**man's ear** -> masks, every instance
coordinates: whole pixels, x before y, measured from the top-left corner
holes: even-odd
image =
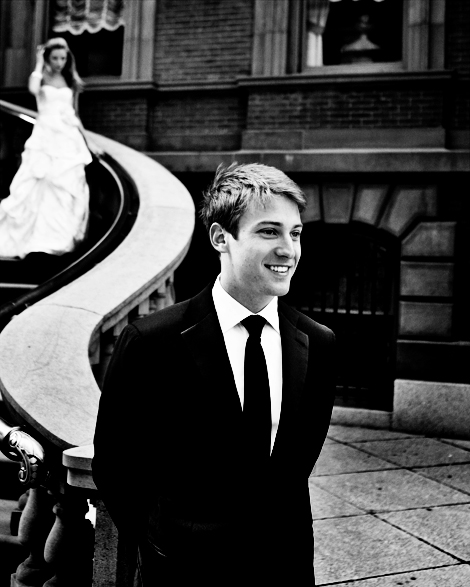
[[[209,235],[210,241],[215,250],[221,253],[226,252],[227,248],[227,232],[219,223],[215,222],[211,226],[209,230]]]

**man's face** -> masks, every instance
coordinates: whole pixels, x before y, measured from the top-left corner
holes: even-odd
[[[276,296],[282,296],[288,293],[292,276],[297,266],[301,254],[300,235],[302,227],[298,206],[294,202],[283,196],[275,196],[263,207],[252,202],[240,219],[237,239],[224,230],[225,246],[221,256],[221,284],[228,293],[247,308],[256,313],[262,309]]]

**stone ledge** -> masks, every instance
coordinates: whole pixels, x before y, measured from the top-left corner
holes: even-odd
[[[172,172],[209,172],[213,174],[219,163],[229,164],[233,162],[244,163],[259,162],[276,167],[287,173],[304,172],[329,173],[370,173],[374,172],[383,173],[422,173],[429,177],[430,170],[436,173],[470,172],[470,150],[424,149],[339,149],[283,150],[237,150],[220,152],[214,151],[149,151],[145,154],[159,162]]]
[[[259,149],[270,150],[285,150],[334,149],[339,147],[343,149],[374,149],[439,148],[445,148],[445,129],[441,127],[433,128],[378,128],[372,128],[340,128],[290,129],[244,130],[242,134],[242,148],[249,150]]]
[[[74,487],[85,489],[97,490],[92,477],[91,464],[94,453],[94,446],[92,444],[64,450],[62,458],[62,463],[67,469],[67,484]]]
[[[354,426],[362,426],[370,428],[383,429],[391,429],[392,425],[392,413],[384,411],[344,407],[340,406],[334,406],[331,420],[331,424],[336,424]]]
[[[470,384],[466,384],[418,381],[412,380],[396,379],[395,384],[394,395],[393,428],[397,430],[422,433],[446,438],[451,437],[466,439],[470,439],[469,415],[470,411]]]

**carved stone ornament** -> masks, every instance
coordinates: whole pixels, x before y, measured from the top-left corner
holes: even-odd
[[[47,476],[47,470],[45,464],[45,454],[41,445],[33,438],[18,427],[9,427],[0,421],[0,450],[12,461],[20,462],[19,479],[21,483],[28,487],[37,487],[43,483]]]

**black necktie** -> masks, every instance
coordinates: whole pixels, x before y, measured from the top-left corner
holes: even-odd
[[[246,448],[250,461],[255,464],[269,459],[271,442],[271,405],[268,375],[265,357],[261,344],[261,333],[266,321],[262,316],[251,315],[241,322],[250,333],[246,344],[244,366],[244,403],[243,412]]]

